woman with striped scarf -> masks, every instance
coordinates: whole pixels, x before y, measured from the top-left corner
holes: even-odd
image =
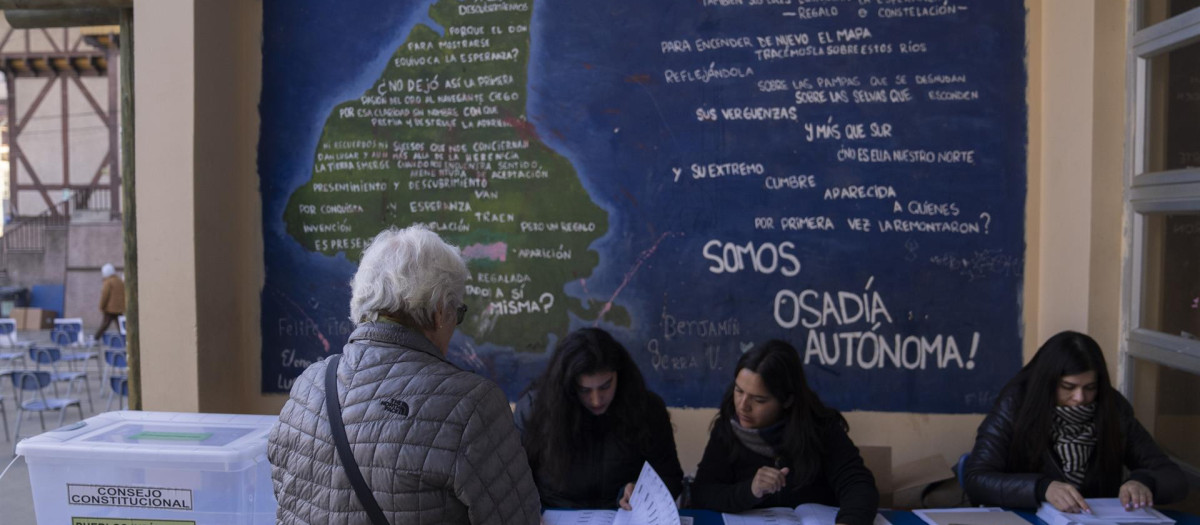
[[[1033,509],[1045,501],[1064,512],[1085,512],[1090,510],[1084,498],[1118,497],[1128,510],[1180,500],[1187,494],[1187,482],[1182,470],[1161,451],[1150,435],[1134,417],[1131,405],[1111,384],[1103,354],[1095,340],[1081,333],[1066,331],[1049,338],[1034,357],[1003,390],[989,415],[979,427],[974,448],[964,467],[964,487],[973,504]]]

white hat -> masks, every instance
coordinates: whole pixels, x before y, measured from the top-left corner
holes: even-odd
[[[111,276],[115,274],[115,270],[114,266],[110,263],[103,265],[101,270],[102,276],[106,278]]]

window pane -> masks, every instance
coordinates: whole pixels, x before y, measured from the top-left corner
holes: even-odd
[[[1141,327],[1185,338],[1200,338],[1200,213],[1180,213],[1176,214],[1149,214],[1145,216],[1147,225],[1145,241],[1143,294]]]
[[[1200,42],[1193,43],[1149,59],[1149,77],[1147,85],[1149,92],[1147,156],[1148,170],[1152,172],[1200,166]]]
[[[1200,0],[1144,0],[1140,2],[1142,12],[1141,29],[1160,22],[1189,10],[1200,6]]]
[[[1139,359],[1130,359],[1134,367],[1131,395],[1136,416],[1153,436],[1160,447],[1181,462],[1195,468],[1200,468],[1200,413],[1200,376]]]

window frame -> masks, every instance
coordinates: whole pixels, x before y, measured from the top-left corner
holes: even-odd
[[[1127,124],[1125,162],[1125,203],[1126,247],[1123,295],[1122,348],[1119,355],[1120,391],[1132,400],[1134,393],[1134,359],[1200,375],[1200,340],[1192,340],[1143,327],[1144,280],[1146,276],[1146,245],[1149,232],[1147,215],[1176,212],[1200,212],[1200,168],[1194,168],[1149,172],[1149,137],[1151,128],[1151,60],[1173,50],[1200,42],[1200,8],[1195,8],[1140,30],[1144,5],[1155,0],[1136,0],[1129,5],[1127,40],[1126,109],[1132,120]],[[1200,465],[1187,465],[1176,460],[1195,484],[1200,483]]]

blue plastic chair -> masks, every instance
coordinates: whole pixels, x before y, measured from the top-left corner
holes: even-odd
[[[109,383],[112,394],[109,398],[105,411],[111,410],[111,403],[114,398],[119,396],[122,400],[118,402],[118,409],[120,410],[128,408],[128,376],[118,376],[114,375],[109,377]]]
[[[7,442],[9,439],[9,431],[7,421],[7,416],[6,411],[3,400],[4,400],[3,395],[0,395],[0,421],[3,421],[4,432],[4,436]]]
[[[110,410],[112,398],[117,394],[127,396],[127,371],[128,366],[127,361],[127,355],[124,349],[107,349],[104,351],[105,365],[105,374],[112,388],[105,391],[105,395],[107,400],[105,412]],[[121,394],[113,382],[114,378],[126,381],[126,385],[124,387],[125,393]]]
[[[5,362],[9,363],[10,368],[14,368],[18,360],[23,361],[28,344],[17,340],[15,320],[7,318],[0,318],[0,349],[4,349],[9,351],[0,352],[0,362]]]
[[[55,390],[55,395],[58,395],[57,382],[68,382],[69,387],[67,396],[70,397],[76,381],[82,379],[85,391],[87,395],[90,409],[94,411],[94,405],[90,393],[90,386],[86,372],[78,372],[72,371],[62,372],[58,370],[57,363],[64,360],[63,354],[60,348],[35,345],[29,349],[30,360],[37,365],[37,369],[41,370],[42,365],[48,365],[51,369],[51,380]]]
[[[56,332],[52,332],[52,339],[55,345],[58,345],[63,351],[61,358],[73,371],[75,363],[81,363],[86,374],[88,360],[97,360],[97,369],[103,368],[99,366],[99,356],[98,352],[86,350],[77,350],[81,347],[78,343],[78,334],[73,334],[68,330],[60,330]],[[67,350],[74,348],[75,350]]]
[[[113,349],[123,349],[126,347],[125,336],[120,334],[115,334],[106,332],[102,336],[102,342],[104,346]]]
[[[124,352],[126,347],[125,336],[118,334],[104,333],[102,337],[103,346],[107,349],[103,350],[105,362],[103,364],[102,377],[109,377],[111,364],[107,353],[109,349]]]
[[[955,472],[960,488],[965,489],[965,464],[970,456],[969,452],[961,455],[955,467]]]
[[[67,408],[74,406],[79,410],[80,421],[85,418],[80,400],[75,398],[46,397],[44,389],[54,384],[49,371],[13,371],[9,373],[17,397],[16,404],[20,413],[13,436],[15,454],[16,443],[20,438],[20,429],[27,412],[37,412],[43,432],[46,430],[44,412],[51,411],[59,411],[60,415],[58,426],[62,426]]]

